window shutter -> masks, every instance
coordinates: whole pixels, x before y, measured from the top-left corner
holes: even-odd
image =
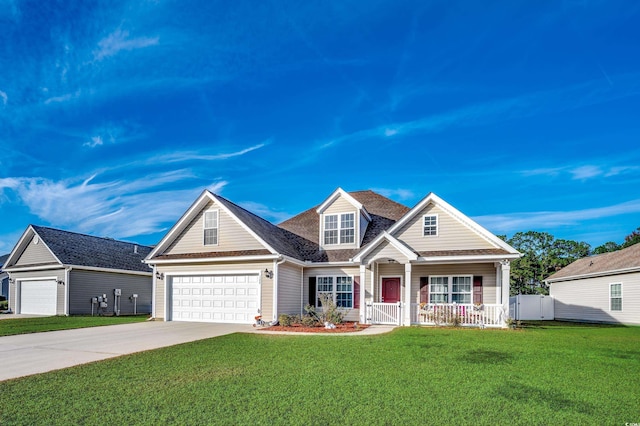
[[[473,303],[476,304],[482,304],[483,302],[483,277],[481,276],[474,276],[473,279]]]
[[[428,283],[428,277],[420,277],[420,303],[427,303],[429,302],[428,293],[429,288]]]
[[[309,277],[309,285],[308,300],[308,304],[312,306],[316,306],[316,277]]]
[[[353,307],[357,309],[358,308],[360,307],[360,288],[359,277],[354,277],[353,281],[354,283],[353,296],[354,298],[353,303]]]

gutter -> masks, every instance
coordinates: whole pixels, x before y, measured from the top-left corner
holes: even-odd
[[[557,282],[568,281],[576,280],[586,278],[594,278],[611,275],[617,275],[629,273],[640,272],[640,267],[635,266],[637,267],[633,267],[615,270],[606,271],[576,275],[560,278],[543,280],[547,284],[552,284]]]

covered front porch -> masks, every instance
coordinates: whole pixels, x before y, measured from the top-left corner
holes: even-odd
[[[381,253],[360,264],[360,281],[364,286],[360,294],[361,321],[370,324],[419,325],[454,325],[474,327],[505,327],[510,312],[508,307],[510,262],[507,258],[499,260],[476,256],[468,259],[428,259],[416,257],[412,259]]]

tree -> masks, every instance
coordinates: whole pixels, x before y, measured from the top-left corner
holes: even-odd
[[[556,239],[553,235],[543,232],[530,231],[516,233],[511,239],[507,240],[508,243],[522,253],[522,257],[513,261],[511,265],[511,294],[548,294],[548,289],[543,280],[551,274],[579,258],[589,255],[590,251],[590,245],[586,243],[560,239]]]
[[[615,251],[620,250],[621,246],[615,242],[609,241],[600,246],[596,247],[593,251],[593,254],[601,254]]]
[[[630,234],[625,237],[625,241],[621,246],[620,248],[625,248],[631,246],[635,244],[640,243],[640,227],[639,227]]]

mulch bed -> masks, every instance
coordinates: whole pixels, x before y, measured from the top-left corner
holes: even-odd
[[[324,326],[310,327],[300,324],[296,324],[289,326],[283,326],[279,325],[262,328],[261,330],[268,331],[302,332],[319,333],[340,333],[357,332],[369,327],[367,324],[360,324],[353,322],[347,322],[340,324],[336,324],[336,329],[325,329]]]

